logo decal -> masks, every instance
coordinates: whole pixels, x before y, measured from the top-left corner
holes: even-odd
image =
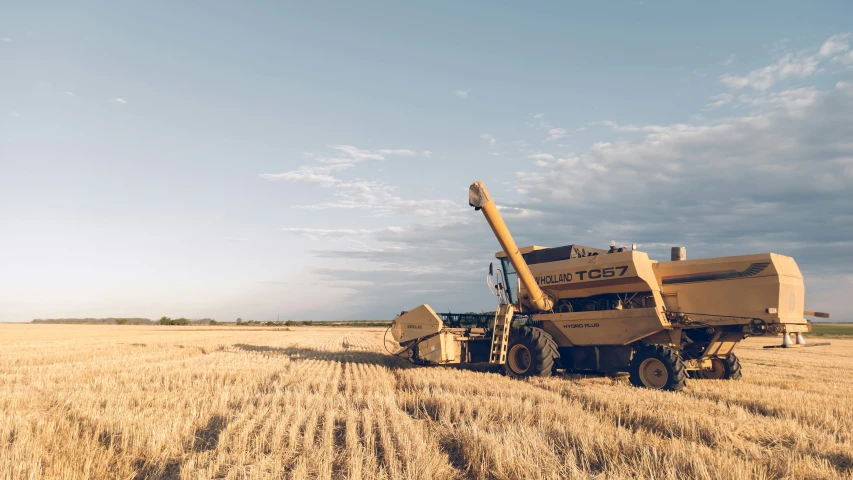
[[[601,325],[598,323],[568,323],[561,326],[565,329],[582,328],[597,328]]]
[[[627,265],[621,266],[576,271],[557,274],[552,274],[535,277],[535,280],[539,286],[573,282],[575,280],[581,281],[590,280],[595,280],[603,278],[620,277],[624,276],[629,268]]]

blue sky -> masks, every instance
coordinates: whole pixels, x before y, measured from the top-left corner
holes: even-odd
[[[716,4],[649,1],[521,4],[469,2],[212,5],[208,2],[28,3],[0,6],[0,315],[0,322],[54,317],[109,316],[248,318],[389,318],[424,301],[445,312],[492,309],[482,276],[497,246],[482,218],[467,207],[467,185],[483,179],[501,205],[519,244],[638,244],[655,258],[666,259],[669,245],[686,244],[690,258],[771,251],[794,255],[807,278],[807,307],[849,318],[853,311],[843,297],[853,289],[853,35],[853,3],[760,2]]]

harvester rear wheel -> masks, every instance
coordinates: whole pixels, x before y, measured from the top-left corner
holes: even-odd
[[[515,378],[522,378],[534,376],[547,377],[551,376],[554,369],[555,361],[559,356],[554,339],[546,332],[536,327],[522,327],[511,332],[504,371],[509,376]]]
[[[687,371],[680,354],[674,349],[668,346],[660,345],[644,345],[637,348],[630,364],[630,380],[633,385],[653,389],[676,391],[682,390],[686,386]]]
[[[705,369],[695,371],[695,376],[691,374],[691,377],[701,379],[723,379],[736,380],[742,377],[741,365],[738,358],[735,354],[731,354],[727,357],[723,358],[715,357],[711,358],[712,365],[712,369],[705,370]]]

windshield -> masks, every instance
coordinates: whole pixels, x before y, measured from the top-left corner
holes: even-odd
[[[512,265],[507,258],[502,258],[501,261],[505,279],[505,285],[511,304],[518,304],[518,276]]]

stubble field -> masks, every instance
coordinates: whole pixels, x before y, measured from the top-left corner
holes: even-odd
[[[493,373],[451,368],[415,367],[384,352],[383,329],[300,327],[285,330],[218,327],[0,325],[0,479],[87,478],[406,478],[411,479],[482,478],[850,478],[853,473],[853,339],[831,339],[832,346],[801,349],[761,349],[779,339],[751,339],[738,347],[745,374],[741,381],[692,381],[681,394],[632,388],[625,377],[564,375],[558,378],[515,381]]]

